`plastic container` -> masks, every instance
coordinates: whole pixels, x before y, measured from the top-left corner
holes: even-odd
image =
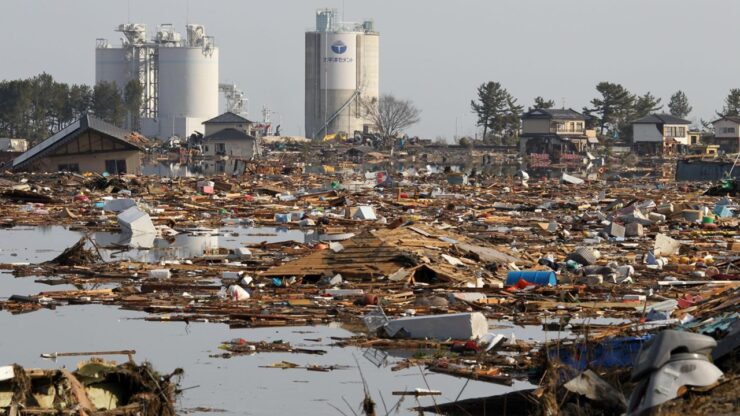
[[[505,284],[507,286],[511,286],[516,285],[519,280],[521,279],[529,283],[537,285],[542,285],[557,286],[557,279],[556,274],[552,271],[508,271],[507,278]]]
[[[171,273],[169,269],[154,269],[149,271],[149,277],[155,279],[168,279],[171,277]]]

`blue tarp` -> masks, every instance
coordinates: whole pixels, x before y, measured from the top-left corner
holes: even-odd
[[[565,365],[579,371],[585,370],[587,368],[598,369],[602,369],[626,367],[631,367],[637,356],[643,343],[652,338],[652,335],[647,335],[640,337],[620,337],[608,339],[589,345],[583,343],[561,347],[560,349],[553,349],[548,352],[548,356],[552,359],[558,358]]]
[[[540,285],[557,286],[557,279],[556,274],[552,271],[510,271],[507,275],[505,285],[508,286],[516,285],[519,280],[522,279],[529,283]]]

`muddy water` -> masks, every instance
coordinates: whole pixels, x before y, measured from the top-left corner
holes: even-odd
[[[178,404],[182,414],[212,414],[194,408],[222,409],[225,415],[272,415],[279,414],[330,415],[339,414],[330,404],[339,407],[345,414],[352,414],[342,399],[359,407],[363,390],[355,358],[359,364],[379,409],[383,409],[381,397],[390,408],[398,400],[393,391],[427,387],[442,391],[443,395],[435,399],[444,403],[458,396],[466,380],[438,374],[426,374],[426,383],[417,367],[392,373],[389,367],[402,358],[391,356],[385,366],[377,367],[363,357],[363,351],[356,348],[330,348],[330,336],[349,336],[350,332],[330,326],[281,328],[232,329],[220,324],[196,323],[192,324],[152,322],[143,321],[145,314],[101,305],[67,306],[14,316],[0,310],[0,365],[15,363],[28,367],[74,366],[80,358],[63,358],[54,363],[39,357],[41,353],[80,351],[135,349],[137,361],[150,360],[160,371],[167,372],[179,367],[185,370],[182,387],[196,387],[185,391]],[[60,227],[0,230],[0,262],[37,262],[49,260],[78,240],[79,234]],[[223,352],[217,348],[221,342],[235,338],[272,341],[281,340],[300,346],[329,350],[327,355],[263,354],[226,359],[210,357]],[[34,278],[16,278],[0,272],[0,297],[12,294],[32,294],[59,287],[33,283]],[[530,387],[527,382],[515,382],[513,388],[470,380],[460,398],[487,396]],[[288,361],[298,364],[342,365],[350,368],[326,373],[298,369],[288,370],[260,368],[281,361]],[[431,398],[406,398],[397,414],[414,414],[409,407],[434,404]],[[525,339],[536,336],[537,328],[514,329],[505,328],[504,333],[517,332],[517,337]],[[307,339],[322,338],[319,343]]]

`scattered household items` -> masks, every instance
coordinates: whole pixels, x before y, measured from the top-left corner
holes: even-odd
[[[168,416],[176,416],[175,401],[178,385],[177,381],[183,371],[179,369],[169,375],[160,375],[147,364],[138,365],[131,361],[118,365],[114,362],[106,361],[99,358],[93,358],[78,364],[76,370],[72,371],[65,368],[55,370],[35,369],[25,369],[18,365],[0,367],[0,409],[6,414],[18,415],[69,414],[100,416],[113,414],[126,415],[154,414]]]
[[[631,380],[638,383],[634,389],[629,402],[628,414],[633,415],[641,414],[646,410],[659,405],[678,396],[680,387],[707,387],[717,382],[723,374],[709,359],[710,352],[717,344],[713,338],[703,335],[683,331],[669,330],[664,330],[645,343],[639,353],[632,369]]]

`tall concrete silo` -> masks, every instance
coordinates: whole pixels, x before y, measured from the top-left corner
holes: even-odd
[[[156,46],[146,41],[146,25],[138,23],[120,24],[116,31],[123,33],[124,37],[121,45],[115,47],[105,39],[97,39],[96,46],[96,84],[102,82],[114,82],[122,94],[127,83],[132,80],[138,80],[143,87],[142,96],[142,107],[139,116],[152,118],[156,117]]]
[[[175,135],[185,137],[197,130],[202,132],[202,122],[218,115],[219,73],[219,53],[212,37],[206,36],[203,25],[186,25],[187,35],[185,39],[169,24],[160,25],[153,39],[147,40],[145,24],[130,23],[120,25],[117,30],[125,35],[121,47],[114,47],[106,39],[98,39],[96,46],[96,82],[115,82],[121,92],[130,80],[138,79],[143,87],[139,129],[145,136],[165,138]]]
[[[124,87],[127,82],[131,79],[126,51],[123,47],[113,47],[106,39],[98,39],[95,54],[96,56],[95,83],[108,82],[115,83],[119,89]]]
[[[316,29],[305,33],[305,126],[306,136],[312,138],[320,138],[326,135],[342,132],[352,135],[356,132],[371,129],[370,124],[363,109],[363,103],[372,103],[379,98],[379,33],[374,30],[373,21],[358,23],[339,21],[337,9],[323,9],[316,12]]]
[[[164,43],[158,48],[158,112],[160,137],[166,137],[175,134],[182,137],[190,134],[196,130],[203,132],[201,123],[218,115],[219,73],[219,52],[212,39],[206,36],[202,25],[188,25],[187,39],[170,46]],[[158,37],[167,38],[167,34]]]

